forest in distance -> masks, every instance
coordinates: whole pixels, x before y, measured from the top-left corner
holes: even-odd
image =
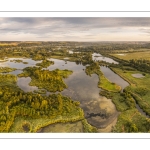
[[[65,41],[59,42],[48,42],[42,41],[32,42],[1,41],[0,44],[0,133],[48,133],[52,132],[63,133],[75,133],[104,133],[108,132],[115,133],[146,133],[150,132],[150,90],[149,86],[150,80],[150,42],[129,42],[125,41],[111,42],[69,42]]]

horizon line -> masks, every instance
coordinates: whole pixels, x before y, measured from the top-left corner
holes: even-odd
[[[150,40],[148,41],[139,41],[141,40],[137,41],[125,41],[127,40],[123,41],[63,41],[59,40],[61,41],[55,40],[51,41],[43,40],[37,41],[39,40],[35,41],[31,41],[33,40],[25,41],[27,40],[23,41],[24,40],[18,41],[12,41],[14,40],[10,41],[12,40],[6,41],[1,40],[3,41],[1,41],[0,39],[0,42],[150,42]]]

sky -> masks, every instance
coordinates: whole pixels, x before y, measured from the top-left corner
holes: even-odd
[[[59,17],[61,18],[55,17],[20,17],[22,18],[16,17],[7,17],[3,18],[0,18],[0,41],[150,41],[150,18],[142,17],[143,18],[135,17],[136,18],[130,17],[128,18],[124,17],[118,18],[120,17],[96,17],[92,18],[86,17],[65,17],[67,18]]]

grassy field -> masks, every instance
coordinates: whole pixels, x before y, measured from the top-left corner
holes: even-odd
[[[145,51],[149,51],[150,49],[146,48],[134,49],[131,48],[131,49],[126,50],[128,49],[123,49],[113,50],[113,53],[119,53],[117,54],[124,53],[137,52]]]
[[[148,51],[138,52],[126,53],[122,53],[122,52],[114,54],[109,54],[120,59],[126,60],[137,59],[143,59],[150,60],[150,50]],[[124,54],[125,55],[120,55],[120,54]]]
[[[134,132],[132,133],[139,132],[146,132],[144,133],[150,132],[150,119],[148,118],[146,118],[139,113],[137,109],[132,109],[122,112],[118,119],[117,123],[113,131],[113,132],[126,133],[130,132],[130,133]]]
[[[58,116],[53,119],[44,118],[34,119],[25,118],[21,117],[17,117],[14,122],[14,123],[10,129],[9,133],[10,132],[17,133],[21,132],[21,133],[25,132],[23,128],[24,123],[25,124],[28,124],[29,126],[29,131],[27,132],[34,132],[34,133],[38,131],[39,129],[48,125],[60,122],[73,122],[84,119],[84,117],[82,114],[81,116],[76,114],[73,116],[70,115],[70,117]]]
[[[65,123],[63,124],[67,123],[70,123],[78,121],[82,120],[81,121],[81,123],[83,127],[83,131],[82,132],[88,133],[93,132],[97,132],[97,129],[89,124],[85,118],[84,120],[84,117],[77,116],[73,116],[69,118],[68,117],[64,118],[65,117],[61,118],[61,116],[56,117],[58,118],[53,119],[49,120],[51,119],[46,119],[42,118],[38,119],[28,119],[21,117],[16,118],[14,123],[11,128],[9,132],[14,133],[24,133],[25,131],[23,127],[23,125],[28,125],[29,129],[26,129],[26,132],[35,133],[39,130],[44,127],[58,123],[58,124]],[[71,127],[70,132],[72,132],[72,128]]]
[[[144,115],[143,115],[136,109],[135,102],[132,97],[130,99],[129,94],[127,97],[123,96],[125,93],[126,92],[119,94],[120,93],[115,93],[104,91],[100,93],[104,95],[102,96],[105,96],[111,99],[115,105],[118,111],[120,111],[120,115],[119,116],[116,124],[115,127],[112,128],[112,132],[119,133],[124,133],[146,132],[150,132],[150,119],[145,117]]]
[[[14,45],[12,46],[17,46],[19,44],[17,42],[5,43],[1,43],[0,41],[0,46],[9,46]]]
[[[129,105],[127,105],[127,98],[125,101],[124,99],[119,93],[115,93],[114,95],[113,93],[113,97],[112,100],[115,105],[117,109],[117,110],[122,112],[128,110],[129,109]]]
[[[101,73],[99,73],[99,80],[98,87],[99,87],[105,90],[115,92],[119,92],[121,89],[122,88],[118,85],[114,83],[112,83]]]
[[[138,71],[133,71],[123,70],[119,68],[113,68],[111,69],[117,73],[117,74],[122,75],[120,76],[126,79],[130,82],[132,86],[139,86],[147,88],[149,88],[150,79],[150,75],[147,73],[148,74],[145,73],[145,77],[141,78],[137,78],[132,76],[132,74],[142,74],[145,72]]]
[[[101,71],[98,63],[94,63],[89,66],[86,66],[86,70],[85,71],[87,75],[91,76],[91,74],[95,74],[94,73],[98,75],[99,78],[98,87],[103,89],[107,91],[113,92],[117,92],[121,91],[121,87],[118,85],[114,83],[113,83],[107,79]]]
[[[122,77],[129,81],[131,85],[128,89],[137,101],[137,102],[143,110],[147,112],[150,116],[150,91],[149,87],[150,79],[150,74],[145,74],[145,77],[141,78],[136,78],[132,76],[132,74],[141,73],[141,74],[144,72],[136,71],[127,71],[117,68],[112,68],[114,71]]]

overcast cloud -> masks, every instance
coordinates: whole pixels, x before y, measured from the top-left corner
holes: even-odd
[[[107,17],[101,18],[86,18],[88,17],[80,18],[41,18],[37,17],[33,18],[23,18],[25,17],[19,18],[15,18],[11,17],[13,18],[0,18],[0,41],[56,41],[54,40],[61,41],[149,41],[150,37],[150,18],[105,18]]]

